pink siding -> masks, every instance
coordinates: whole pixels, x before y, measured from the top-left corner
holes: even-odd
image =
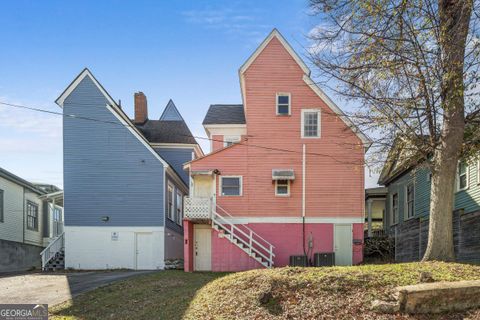
[[[249,139],[244,144],[293,150],[295,153],[276,151],[256,147],[236,146],[195,161],[191,165],[193,170],[210,169],[218,169],[222,175],[243,175],[243,197],[218,197],[217,203],[226,208],[232,215],[247,216],[269,216],[284,217],[301,216],[302,190],[302,144],[306,144],[307,149],[306,184],[306,217],[363,217],[364,195],[364,172],[363,168],[364,152],[360,139],[344,123],[302,80],[304,73],[275,37],[245,72],[247,134]],[[300,139],[301,108],[321,108],[321,139]],[[296,180],[291,184],[291,197],[276,197],[270,171],[275,168],[290,168],[295,170]],[[275,115],[275,98],[277,92],[291,92],[292,105],[291,116],[281,117]]]
[[[211,152],[216,151],[223,148],[224,147],[224,143],[223,142],[224,136],[222,135],[213,135],[211,136],[212,142],[212,148]]]
[[[358,224],[353,224],[353,239],[360,239],[362,240],[362,244],[353,244],[353,254],[352,261],[354,265],[363,262],[363,249],[364,233],[363,224],[361,223],[356,223]]]
[[[184,226],[183,224],[184,230],[184,271],[189,272],[190,272],[194,271],[193,264],[193,248],[194,238],[193,227],[193,223],[186,219],[184,219]]]

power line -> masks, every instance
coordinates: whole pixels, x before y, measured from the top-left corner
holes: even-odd
[[[124,124],[113,121],[103,120],[71,114],[62,113],[29,106],[8,103],[0,101],[0,105],[3,105],[16,108],[45,113],[59,116],[83,120],[116,125],[124,127],[134,128],[132,129],[138,130],[138,128],[129,124],[124,125]],[[303,154],[303,152],[294,150],[281,148],[264,146],[260,145],[245,143],[240,141],[235,144],[237,144],[248,147],[252,147],[262,149],[281,152]],[[339,163],[345,164],[360,165],[365,165],[364,161],[363,163],[348,162],[344,160],[340,160],[330,155],[312,152],[306,152],[307,155],[326,157],[331,159]],[[197,139],[206,140],[218,142],[225,142],[224,140],[195,136],[191,136]],[[180,135],[182,136],[189,137],[189,135]]]

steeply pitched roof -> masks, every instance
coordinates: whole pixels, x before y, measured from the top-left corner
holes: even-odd
[[[170,143],[193,144],[198,144],[187,126],[184,121],[175,121],[152,120],[148,120],[143,124],[136,126],[150,143]]]
[[[160,118],[160,120],[174,121],[185,121],[176,107],[173,101],[170,99],[162,114]]]
[[[221,104],[216,104],[210,106],[208,111],[203,121],[203,125],[214,124],[246,124],[245,115],[243,105],[239,104],[231,105]]]

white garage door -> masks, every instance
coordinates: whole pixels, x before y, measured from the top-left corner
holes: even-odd
[[[155,269],[153,261],[153,237],[152,233],[136,233],[136,270],[151,270]]]

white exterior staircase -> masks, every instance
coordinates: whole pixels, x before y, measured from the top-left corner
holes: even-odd
[[[42,262],[42,271],[54,271],[63,270],[65,266],[64,261],[65,254],[64,252],[65,248],[64,243],[65,243],[64,236],[64,232],[51,241],[47,247],[40,253]]]
[[[245,224],[240,224],[234,223],[234,217],[229,214],[226,210],[217,205],[212,205],[217,209],[212,211],[211,218],[213,228],[225,236],[223,237],[241,249],[253,259],[262,265],[267,268],[273,267],[273,259],[275,255],[273,251],[274,246],[255,232]]]

